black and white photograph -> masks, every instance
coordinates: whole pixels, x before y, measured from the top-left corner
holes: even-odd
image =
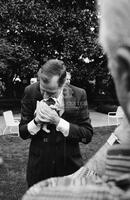
[[[0,0],[0,119],[0,200],[130,200],[130,2],[126,0],[15,0]]]

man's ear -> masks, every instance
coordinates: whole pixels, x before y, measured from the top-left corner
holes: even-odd
[[[117,50],[116,57],[116,61],[118,66],[117,73],[118,71],[118,76],[121,78],[119,79],[123,81],[125,85],[127,90],[130,91],[130,49],[126,47],[121,47]]]

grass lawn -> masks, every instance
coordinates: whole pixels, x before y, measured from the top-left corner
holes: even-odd
[[[31,140],[22,140],[21,138],[15,137],[11,137],[7,135],[5,136],[0,136],[0,156],[2,156],[4,160],[4,164],[0,167],[0,199],[3,200],[20,200],[27,188],[26,184],[25,175],[27,162],[28,154],[28,149],[30,141]],[[105,142],[109,136],[115,128],[114,126],[110,127],[106,127],[96,128],[94,130],[94,135],[91,143],[87,145],[81,144],[81,150],[84,162],[90,158]]]

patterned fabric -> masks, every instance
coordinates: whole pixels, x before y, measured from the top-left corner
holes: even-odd
[[[101,180],[101,179],[96,177],[95,179],[93,178],[81,178],[74,181],[73,180],[72,182],[70,178],[63,177],[65,178],[55,178],[44,181],[31,187],[23,198],[23,200],[35,200],[33,199],[42,200],[55,200],[59,199],[76,200],[82,200],[86,199],[91,200],[107,200],[105,199],[112,200],[116,200],[120,199],[123,195],[125,193],[121,189],[117,187],[112,183],[106,183]]]
[[[108,178],[109,176],[109,179],[113,179],[122,175],[125,173],[130,173],[130,149],[126,146],[123,145],[119,147],[119,145],[114,145],[113,148],[109,149],[107,154],[106,165],[106,169],[105,173]]]
[[[86,166],[81,167],[78,171],[77,171],[71,175],[70,176],[72,180],[79,179],[85,177],[89,177],[94,176],[92,177],[97,177],[97,175],[95,171],[91,170]]]
[[[51,178],[34,185],[27,191],[22,200],[35,200],[33,199],[42,200],[60,200],[58,199],[67,200],[121,200],[126,200],[130,199],[130,189],[129,191],[130,185],[130,147],[122,145],[114,145],[108,150],[106,164],[106,174],[102,178],[97,175],[94,171],[91,171],[87,168],[82,167],[75,176],[75,174],[68,176],[63,177]]]

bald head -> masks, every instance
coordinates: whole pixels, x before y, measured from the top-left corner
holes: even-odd
[[[101,43],[105,52],[107,52],[107,55],[112,57],[114,56],[116,51],[119,47],[126,46],[126,45],[130,47],[130,1],[128,0],[98,0],[101,9],[100,30],[100,35],[99,33],[100,41]]]
[[[104,50],[108,57],[108,67],[110,71],[114,81],[116,87],[116,91],[118,98],[119,101],[124,110],[127,117],[130,123],[130,1],[128,0],[98,0],[100,7],[101,16],[100,21],[100,31],[99,36],[101,44]]]

